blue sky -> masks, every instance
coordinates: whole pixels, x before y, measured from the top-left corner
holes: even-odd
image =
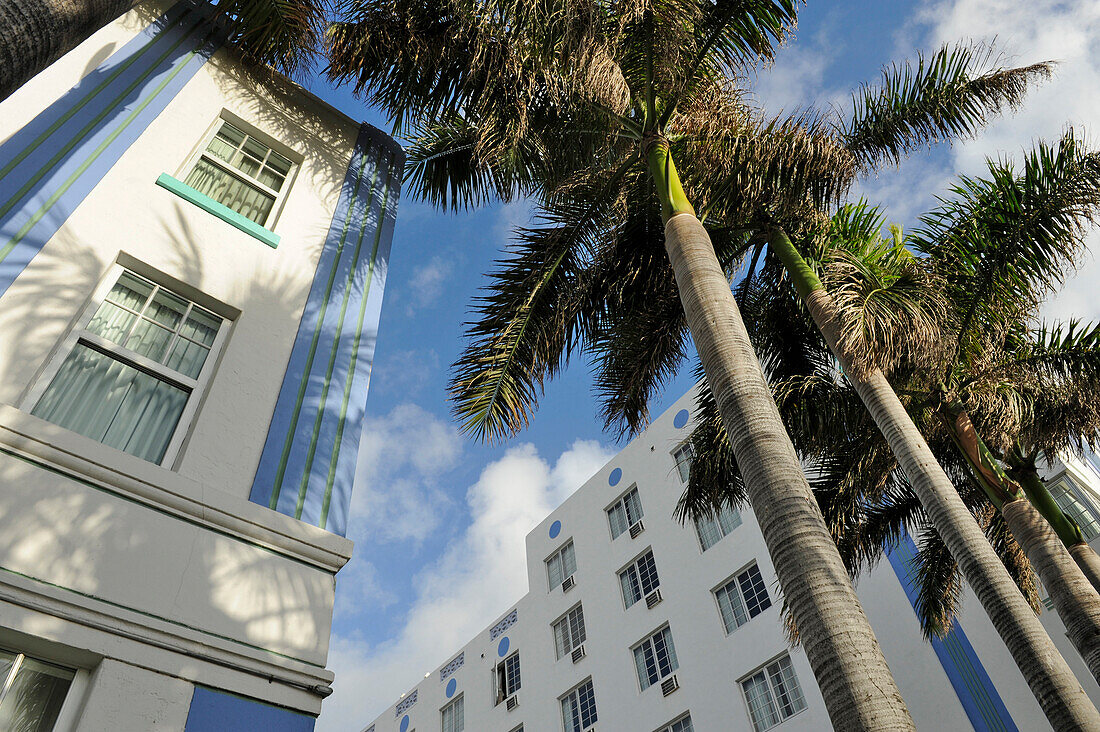
[[[339,575],[330,665],[338,674],[333,697],[325,703],[318,730],[359,730],[526,591],[523,539],[528,530],[608,459],[618,449],[611,435],[603,435],[592,398],[588,365],[576,361],[547,391],[530,429],[505,444],[489,448],[459,436],[445,400],[449,366],[460,352],[467,309],[507,242],[513,225],[528,223],[529,208],[523,201],[454,216],[406,198],[400,204],[369,397],[349,534],[356,542],[355,557]],[[917,154],[901,166],[863,184],[861,194],[887,206],[890,220],[909,227],[957,172],[979,173],[985,156],[1017,152],[1037,137],[1054,138],[1072,122],[1095,142],[1100,125],[1100,4],[1090,0],[941,0],[937,2],[816,1],[801,10],[797,35],[780,53],[777,64],[752,82],[758,102],[774,112],[815,102],[847,108],[850,90],[862,81],[874,81],[882,65],[961,38],[992,39],[1019,64],[1050,58],[1062,61],[1057,78],[1033,95],[1018,114],[995,124],[978,139]],[[1049,312],[1100,318],[1091,288],[1100,272],[1092,259]],[[388,120],[343,90],[314,78],[306,86],[348,114],[389,130]],[[690,366],[670,386],[653,413],[658,413],[690,386]]]

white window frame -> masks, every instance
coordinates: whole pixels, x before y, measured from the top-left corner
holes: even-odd
[[[1047,486],[1052,498],[1065,515],[1077,523],[1086,542],[1090,541],[1100,535],[1100,519],[1096,514],[1096,509],[1092,501],[1079,488],[1075,479],[1066,471],[1054,479],[1047,481]],[[1080,510],[1089,520],[1089,526],[1083,526],[1077,516],[1070,515],[1071,511],[1058,500],[1061,494],[1072,504],[1076,504]]]
[[[576,572],[576,567],[572,573],[565,574],[565,564],[563,554],[567,548],[572,548],[574,559],[574,564],[576,564],[576,549],[573,541],[570,537],[563,545],[544,560],[544,564],[546,568],[548,587],[548,592],[552,592],[559,587],[570,577]],[[562,563],[562,581],[556,585],[551,585],[550,568],[550,562],[557,556]]]
[[[737,682],[750,724],[755,732],[762,732],[777,727],[786,721],[805,711],[809,706],[794,667],[793,660],[787,652],[773,658],[739,678]],[[775,705],[776,693],[772,683],[771,676],[767,672],[768,667],[785,660],[790,664],[793,678],[797,688],[798,694],[801,699],[802,707],[791,714],[780,719],[774,724],[764,727],[758,727],[752,716],[751,709],[744,685],[745,681],[760,673],[764,672],[768,687],[769,699]]]
[[[566,700],[571,696],[576,695],[576,703],[579,709],[580,703],[580,691],[584,686],[592,686],[593,711],[596,718],[589,725],[580,727],[581,732],[593,729],[598,721],[598,706],[596,702],[592,677],[589,676],[558,697],[558,706],[564,732],[573,732],[568,725],[569,721],[565,717],[563,705]]]
[[[653,554],[652,547],[648,547],[628,563],[616,572],[616,580],[619,584],[620,590],[624,604],[624,608],[628,609],[639,602],[644,601],[647,595],[652,592],[660,589],[661,584],[659,574]],[[651,556],[653,560],[654,572],[656,583],[648,592],[643,589],[641,585],[641,572],[637,565],[647,554]],[[623,588],[622,577],[624,573],[629,572],[632,568],[638,574],[640,597],[635,599],[628,599]]]
[[[578,603],[551,623],[557,661],[568,656],[577,648],[583,645],[587,639],[587,630],[584,619],[582,603]],[[563,626],[569,639],[569,646],[559,653],[558,648],[558,626]],[[575,612],[578,616],[580,629],[584,636],[578,641],[573,632],[572,617]]]
[[[200,159],[204,159],[226,173],[256,187],[265,193],[275,197],[266,221],[258,225],[269,230],[273,230],[281,215],[288,194],[300,169],[303,157],[276,139],[228,111],[223,109],[211,123],[199,142],[176,172],[176,178],[182,182],[188,177]],[[226,122],[269,148],[269,153],[265,157],[265,163],[272,150],[291,162],[291,168],[285,178],[283,188],[279,191],[270,188],[261,182],[206,151],[210,142]]]
[[[75,322],[47,360],[47,365],[20,404],[20,410],[30,413],[50,385],[68,356],[80,342],[84,342],[114,359],[147,372],[168,383],[189,391],[188,398],[160,463],[153,463],[165,467],[174,466],[220,357],[233,320],[225,314],[225,308],[211,307],[205,298],[198,300],[191,294],[182,292],[165,276],[150,276],[148,268],[128,266],[116,262],[108,270],[97,286]],[[190,378],[160,363],[132,351],[87,330],[89,324],[110,291],[125,271],[131,274],[188,301],[188,313],[195,304],[219,317],[222,321],[199,375],[195,378]]]
[[[672,636],[670,625],[665,623],[640,641],[630,647],[632,661],[635,665],[640,691],[644,691],[653,686],[659,686],[664,680],[674,676],[679,667],[677,654]],[[658,674],[662,673],[656,663],[656,648],[654,639],[658,636],[667,632],[668,648],[665,655],[670,657],[670,668],[668,673],[659,676],[658,680],[651,682],[648,678],[642,679],[641,670],[637,668],[636,653],[638,649],[647,646],[653,655]]]
[[[630,527],[637,523],[639,523],[644,516],[644,510],[636,484],[634,484],[624,492],[611,504],[605,508],[605,513],[608,521],[608,525],[612,540],[616,539],[620,536],[629,531]],[[621,506],[627,523],[623,530],[616,534],[611,518],[612,511]],[[632,521],[630,515],[626,498],[635,493],[639,513]]]
[[[758,562],[754,561],[740,569],[714,588],[711,592],[727,635],[730,635],[741,627],[747,625],[750,621],[775,605],[775,599],[768,590],[767,585],[763,580],[763,574],[759,568]],[[756,615],[752,615],[749,611],[743,591],[740,585],[740,577],[746,573],[750,572],[755,568],[760,576],[765,595],[768,601],[768,606],[759,610]],[[745,609],[747,617],[745,622],[732,628],[726,628],[725,618],[722,612],[719,593],[732,584]]]
[[[440,719],[440,726],[441,732],[448,732],[445,726],[445,715],[448,710],[453,710],[458,704],[462,704],[462,716],[460,725],[456,728],[453,728],[451,732],[461,732],[465,729],[464,724],[464,695],[460,693],[455,698],[451,700],[440,709],[441,718]]]
[[[499,661],[494,667],[493,673],[494,685],[494,706],[499,705],[522,689],[522,669],[518,649]],[[513,689],[508,683],[508,665],[514,661],[515,665],[517,683]]]

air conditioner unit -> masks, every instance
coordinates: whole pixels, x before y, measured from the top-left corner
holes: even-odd
[[[580,645],[572,651],[571,657],[574,664],[578,663],[582,659],[586,656],[586,653],[584,645]]]
[[[672,675],[661,683],[662,692],[664,696],[668,696],[679,688],[678,680],[676,675]]]
[[[646,595],[645,600],[648,608],[652,608],[662,601],[663,598],[659,589],[656,589]]]
[[[573,575],[571,575],[563,580],[562,585],[563,592],[567,592],[572,589],[575,585],[575,580]]]
[[[506,700],[506,708],[510,711],[514,709],[518,706],[518,695],[513,695]]]
[[[638,521],[630,526],[629,532],[632,539],[637,538],[645,529],[644,525],[642,521]]]

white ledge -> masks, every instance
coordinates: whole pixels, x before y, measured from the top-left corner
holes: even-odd
[[[237,539],[334,574],[350,559],[353,543],[349,540],[141,459],[104,446],[100,443],[40,419],[6,404],[0,404],[0,447],[76,480]]]

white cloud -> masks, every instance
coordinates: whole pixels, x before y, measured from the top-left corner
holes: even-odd
[[[1036,139],[1055,141],[1067,125],[1073,125],[1095,148],[1100,142],[1100,75],[1100,4],[1093,0],[944,0],[926,8],[917,15],[917,26],[927,29],[926,48],[966,38],[989,40],[996,38],[997,47],[1011,55],[1008,60],[1016,66],[1052,59],[1059,62],[1053,79],[1030,93],[1018,113],[995,122],[977,139],[956,145],[952,150],[950,173],[982,173],[985,158],[1009,155],[1019,159],[1022,148],[1030,148]],[[1100,237],[1095,233],[1088,238],[1093,253],[1083,258],[1079,272],[1044,310],[1047,317],[1069,317],[1100,318],[1100,300],[1094,296],[1100,270],[1095,258]]]
[[[435,529],[440,520],[440,509],[450,502],[441,487],[441,477],[457,465],[462,452],[462,440],[455,427],[418,406],[407,403],[398,406],[382,418],[369,420],[365,423],[359,451],[355,488],[352,500],[350,533],[353,539],[369,536],[374,542],[421,541]]]
[[[406,309],[406,315],[413,316],[419,311],[435,304],[443,293],[444,286],[452,274],[454,264],[441,256],[437,255],[415,269],[405,289],[407,302]]]
[[[527,532],[611,458],[613,452],[595,442],[577,440],[552,466],[529,444],[519,445],[485,468],[466,496],[472,521],[460,539],[447,548],[441,557],[416,576],[417,597],[407,614],[405,624],[394,639],[373,646],[357,634],[333,636],[328,666],[337,673],[334,695],[326,701],[317,730],[360,730],[376,715],[446,659],[446,655],[461,646],[522,596],[527,588],[524,540]]]

